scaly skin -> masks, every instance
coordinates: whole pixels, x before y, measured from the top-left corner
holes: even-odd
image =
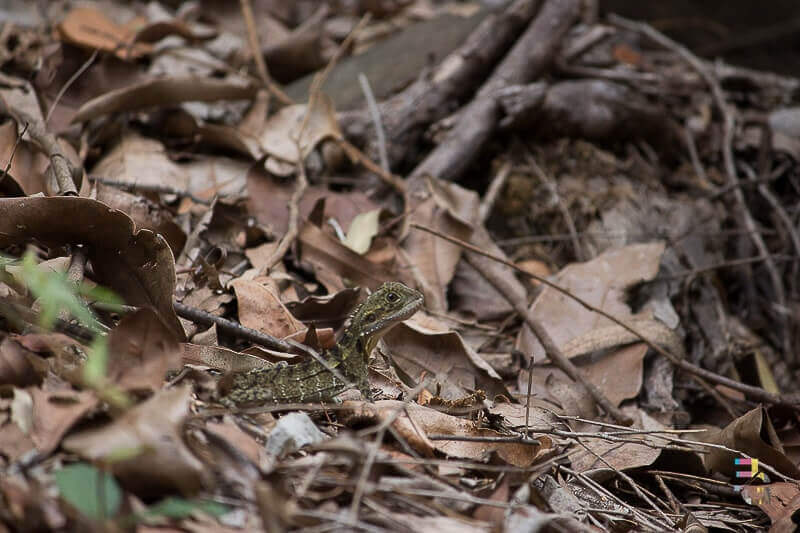
[[[317,402],[330,400],[343,391],[352,387],[359,389],[366,398],[370,397],[368,378],[368,357],[384,333],[422,308],[423,294],[398,282],[387,282],[370,295],[350,316],[348,325],[336,346],[322,354],[325,365],[313,358],[291,366],[281,365],[268,369],[260,369],[234,374],[220,384],[221,402],[228,407],[254,405],[269,403]]]

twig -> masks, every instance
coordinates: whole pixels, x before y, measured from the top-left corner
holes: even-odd
[[[247,31],[248,43],[250,47],[256,67],[258,73],[264,86],[268,88],[271,82],[271,78],[261,51],[257,31],[250,0],[240,0],[240,4]]]
[[[560,196],[556,185],[549,175],[546,174],[538,165],[529,146],[526,145],[526,159],[533,171],[546,186],[554,197],[569,232],[574,249],[576,258],[580,261],[584,261],[585,257],[577,235],[577,231],[572,217]]]
[[[654,521],[655,519],[651,517],[634,507],[633,507],[582,472],[578,472],[562,465],[560,469],[575,477],[576,481],[589,490],[595,493],[603,500],[607,499],[626,509],[643,524],[645,524],[655,531],[669,530],[666,524]]]
[[[686,277],[695,277],[702,274],[716,270],[726,268],[761,262],[766,259],[761,256],[754,256],[756,257],[741,258],[706,266],[662,276],[660,274],[650,282],[678,279]],[[792,256],[774,256],[774,259],[781,261],[798,261],[800,257]]]
[[[69,88],[91,65],[98,56],[99,50],[95,49],[91,55],[87,60],[66,82],[58,92],[49,109],[45,118],[45,125],[48,123],[54,110],[65,93]]]
[[[358,77],[360,85],[365,97],[376,134],[379,157],[381,167],[385,172],[390,173],[390,168],[386,144],[386,138],[379,110],[371,87],[367,78],[363,73],[359,73]]]
[[[299,204],[308,185],[308,181],[305,169],[305,165],[299,140],[303,130],[301,128],[301,133],[294,139],[298,153],[298,171],[297,182],[289,203],[289,221],[287,229],[285,233],[281,238],[278,245],[269,258],[265,263],[261,273],[263,275],[267,274],[277,263],[281,261],[298,234],[299,230],[299,221],[300,215]]]
[[[684,127],[683,130],[689,156],[696,174],[702,186],[708,186],[709,183],[707,175],[698,155],[695,141],[689,127]]]
[[[796,409],[800,409],[800,395],[796,394],[785,395],[773,394],[761,388],[748,385],[720,375],[697,366],[668,351],[643,335],[634,328],[615,316],[604,311],[545,278],[535,275],[520,268],[510,262],[486,252],[466,242],[412,222],[411,227],[433,234],[440,238],[447,240],[468,250],[503,264],[513,269],[520,274],[530,277],[572,299],[588,310],[596,313],[613,322],[640,339],[651,348],[681,369],[695,375],[706,379],[714,383],[726,386],[743,393],[754,400],[770,404],[782,405]]]
[[[488,188],[480,205],[479,210],[478,220],[480,224],[484,224],[488,218],[495,203],[506,182],[512,167],[510,161],[505,161],[490,183]]]
[[[27,132],[42,152],[46,154],[51,162],[51,168],[56,180],[58,188],[56,195],[77,196],[77,189],[74,182],[69,162],[62,150],[55,136],[47,132],[43,124],[21,109],[10,109],[0,98],[0,113],[14,119],[18,124],[27,127]]]
[[[406,190],[406,184],[400,177],[386,171],[374,162],[358,148],[345,139],[341,138],[335,140],[348,155],[348,156],[357,161],[370,171],[375,174],[386,183],[395,189],[398,193],[403,194]]]
[[[768,202],[774,211],[777,218],[783,225],[785,230],[788,234],[794,250],[794,255],[800,257],[800,238],[793,222],[779,201],[768,187],[763,182],[755,185],[761,196]],[[751,182],[756,182],[758,179],[755,172],[747,165],[742,165]]]
[[[401,406],[395,407],[390,416],[384,418],[377,429],[375,438],[371,444],[371,447],[355,489],[353,495],[350,511],[351,520],[354,522],[358,520],[358,512],[365,489],[369,474],[377,456],[380,446],[383,441],[386,431],[395,421],[401,412],[405,412],[407,404],[427,386],[427,380],[423,380],[407,395]]]
[[[458,122],[443,141],[414,169],[410,178],[410,189],[422,190],[425,176],[432,176],[448,181],[456,181],[475,160],[498,126],[500,116],[496,92],[506,86],[528,83],[540,76],[551,63],[565,35],[579,15],[581,2],[570,0],[546,0],[537,15],[481,88],[473,100],[460,112]]]
[[[173,306],[177,315],[196,323],[207,326],[216,325],[219,330],[254,343],[274,350],[278,350],[284,352],[291,352],[293,345],[283,340],[278,339],[270,335],[244,326],[236,322],[208,313],[196,308],[191,307],[179,302],[173,302]]]
[[[277,85],[273,81],[270,75],[261,50],[258,38],[258,34],[250,0],[240,0],[241,9],[247,30],[248,41],[256,66],[259,77],[264,87],[268,89],[271,94],[275,96],[283,103],[288,105],[293,103],[290,97]]]

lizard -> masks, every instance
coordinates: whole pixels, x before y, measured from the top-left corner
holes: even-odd
[[[322,353],[321,360],[314,358],[292,365],[283,363],[269,369],[254,369],[243,372],[235,372],[223,377],[218,388],[220,402],[227,407],[257,405],[267,403],[285,403],[327,401],[349,388],[357,388],[365,398],[372,398],[368,381],[368,368],[369,356],[381,337],[393,327],[414,314],[423,304],[423,297],[421,293],[399,282],[385,282],[350,314],[343,333],[334,347]]]

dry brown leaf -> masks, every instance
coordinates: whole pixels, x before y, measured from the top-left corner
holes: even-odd
[[[263,359],[246,353],[238,352],[219,346],[209,346],[186,343],[181,343],[182,351],[182,360],[183,364],[201,365],[227,372],[237,372],[250,370],[258,368],[269,368],[273,365]]]
[[[766,513],[774,524],[769,533],[796,532],[797,525],[792,518],[800,508],[800,485],[792,482],[776,482],[765,485],[744,485],[741,491],[743,497],[748,504],[756,505]]]
[[[0,183],[5,196],[23,196],[45,191],[45,178],[44,174],[49,164],[48,158],[26,141],[21,141],[17,146],[17,124],[13,121],[8,121],[0,126],[0,161],[5,162],[12,161],[5,178]],[[10,158],[13,151],[14,159]],[[7,163],[3,163],[3,168]],[[17,187],[12,187],[13,183]]]
[[[450,287],[452,309],[470,314],[480,321],[495,320],[506,316],[513,311],[513,307],[504,296],[497,291],[474,267],[462,259],[459,263]],[[468,251],[471,261],[475,261],[483,269],[502,281],[517,294],[525,294],[525,287],[517,278],[512,270],[497,262]],[[494,242],[486,229],[475,221],[473,225],[474,230],[470,238],[470,243],[484,251],[501,258],[507,260],[505,253]]]
[[[266,271],[270,265],[270,261],[272,256],[279,246],[279,241],[274,241],[272,242],[263,243],[255,247],[247,248],[244,252],[253,268],[260,272]]]
[[[137,31],[135,37],[135,42],[156,42],[168,36],[177,36],[191,42],[196,41],[202,41],[212,39],[217,36],[217,32],[211,28],[199,25],[191,26],[182,20],[176,18],[168,20],[160,20],[148,23],[140,27]]]
[[[143,185],[162,186],[168,186],[180,191],[186,190],[188,185],[188,177],[186,173],[181,167],[170,160],[163,145],[159,141],[143,137],[135,133],[129,133],[117,144],[94,166],[92,173],[103,178],[121,182]]]
[[[239,426],[225,419],[223,422],[217,422],[209,421],[206,425],[207,430],[217,435],[223,439],[246,456],[251,461],[255,464],[260,464],[260,459],[263,453],[264,448],[250,435],[241,430]]]
[[[762,407],[756,407],[730,423],[725,428],[695,435],[692,439],[703,442],[722,445],[734,450],[741,452],[768,464],[785,475],[796,479],[800,474],[798,467],[786,457],[782,450],[782,444],[778,442],[771,442],[764,441],[772,436],[777,439],[775,431],[769,418]],[[734,460],[741,455],[711,448],[702,456],[706,468],[714,472],[720,472],[730,477],[735,477],[736,466]]]
[[[190,113],[182,107],[170,113],[164,120],[164,134],[170,138],[175,137],[189,141],[196,145],[201,145],[205,147],[214,147],[226,149],[253,159],[258,159],[263,155],[256,139],[246,135],[236,128],[227,125],[208,122]],[[241,161],[229,160],[233,163],[247,167],[248,163]]]
[[[525,400],[521,404],[501,403],[496,403],[491,407],[490,412],[495,415],[503,416],[508,426],[517,429],[521,430],[526,428],[526,418],[528,423],[527,428],[558,428],[563,424],[555,414],[562,414],[551,404],[539,398],[532,398],[530,402],[530,409],[528,410]]]
[[[47,390],[37,387],[28,389],[33,400],[33,426],[31,437],[37,449],[43,456],[47,456],[57,447],[68,430],[79,420],[97,405],[98,401],[94,394],[88,391],[75,391],[68,388],[52,389],[46,381],[45,386]]]
[[[225,157],[208,157],[180,165],[189,178],[188,189],[194,196],[210,200],[216,196],[227,197],[239,197],[244,195],[246,191],[246,178],[250,165],[249,163]]]
[[[163,236],[169,244],[174,256],[179,255],[186,241],[186,235],[179,225],[175,223],[170,212],[159,205],[151,202],[147,198],[129,193],[116,188],[97,183],[97,200],[111,207],[124,212],[133,220],[137,227],[150,230]]]
[[[505,518],[505,509],[499,506],[488,505],[484,504],[478,506],[472,516],[476,519],[493,523],[498,525],[502,524]],[[509,501],[510,492],[510,484],[509,477],[505,477],[495,489],[489,497],[489,500],[502,504]]]
[[[320,93],[318,98],[313,99],[313,105],[310,109],[306,104],[300,104],[284,107],[268,120],[260,137],[261,146],[265,152],[281,161],[295,164],[306,157],[316,146],[320,142],[327,138],[341,138],[342,134],[337,122],[333,102],[326,96]],[[306,120],[306,113],[310,114]]]
[[[153,49],[150,44],[134,42],[136,32],[132,27],[120,25],[108,19],[102,12],[90,7],[78,7],[71,10],[64,19],[57,27],[62,40],[89,50],[99,50],[115,54],[119,58],[124,60],[138,58],[151,53]]]
[[[282,82],[291,81],[304,74],[322,68],[330,58],[331,52],[323,47],[325,33],[323,29],[323,24],[329,13],[328,5],[323,4],[306,20],[282,39],[277,40],[272,36],[261,49],[270,68],[270,73]]]
[[[154,391],[161,388],[168,371],[180,368],[180,346],[173,333],[169,330],[152,310],[144,308],[124,317],[108,336],[109,348],[108,370],[107,377],[124,390],[133,391],[147,390]]]
[[[319,329],[329,327],[335,329],[339,329],[359,302],[363,300],[366,296],[362,289],[345,289],[339,292],[323,296],[310,296],[298,302],[289,302],[285,305],[293,315],[304,323],[314,326]]]
[[[623,400],[636,397],[642,388],[644,358],[649,348],[643,343],[636,343],[610,352],[588,363],[578,365],[583,374],[615,405],[620,405]],[[534,367],[533,390],[536,397],[556,403],[564,408],[565,414],[585,416],[591,416],[591,411],[583,411],[583,407],[588,406],[591,400],[584,388],[576,385],[560,370],[548,364]],[[519,373],[516,384],[522,395],[527,393],[528,371],[523,369]],[[564,388],[572,388],[568,393]],[[575,408],[581,409],[575,412]]]
[[[291,314],[281,301],[274,288],[263,282],[240,278],[231,283],[237,297],[239,322],[246,327],[269,334],[279,338],[288,337],[298,332],[305,331],[306,327]],[[260,278],[265,282],[269,278]]]
[[[210,102],[220,100],[250,100],[255,96],[257,88],[234,78],[226,80],[198,77],[183,77],[181,78],[164,78],[146,81],[108,92],[84,104],[72,118],[72,123],[88,121],[103,115],[118,112],[133,111],[155,107],[169,107],[180,103],[194,101]]]
[[[651,465],[661,454],[665,442],[661,439],[657,439],[645,434],[625,436],[626,440],[635,442],[615,442],[597,438],[581,439],[583,447],[578,447],[570,456],[572,468],[579,472],[592,472],[595,479],[601,479],[598,473],[602,472],[605,477],[612,477],[614,473],[613,469],[620,470],[628,470]],[[648,430],[662,430],[666,428],[641,410],[625,409],[625,412],[635,420],[633,428]],[[642,444],[634,443],[641,440]]]
[[[481,442],[437,440],[432,442],[427,438],[428,434],[485,437],[497,437],[502,436],[496,431],[479,427],[476,422],[445,414],[436,410],[413,403],[407,404],[392,400],[385,400],[369,404],[358,402],[345,402],[343,406],[352,408],[356,417],[375,418],[381,421],[394,416],[399,408],[401,413],[392,424],[395,430],[405,438],[409,444],[419,452],[428,455],[434,450],[452,457],[481,461],[488,461],[494,452],[506,463],[520,467],[529,467],[541,456],[552,452],[553,442],[548,436],[538,437],[539,446],[511,442]]]
[[[642,385],[644,359],[648,349],[647,345],[643,343],[636,343],[613,352],[587,365],[581,365],[581,369],[589,380],[597,386],[605,396],[615,405],[620,405],[623,400],[633,398],[638,395]]]
[[[131,409],[114,421],[101,428],[82,431],[68,437],[63,443],[65,449],[89,460],[107,462],[115,476],[128,488],[136,493],[150,497],[165,490],[171,491],[176,489],[185,494],[195,493],[201,488],[207,476],[204,466],[189,450],[184,443],[182,434],[185,422],[190,413],[191,389],[184,387],[158,391],[153,397]],[[127,459],[112,459],[126,455]]]
[[[651,279],[657,274],[664,247],[664,242],[637,244],[606,252],[596,258],[584,263],[574,263],[560,270],[553,282],[591,304],[621,319],[632,318],[630,307],[625,302],[627,289],[637,283]],[[555,343],[559,346],[596,328],[611,325],[608,320],[588,310],[575,301],[549,287],[545,287],[530,307],[533,317],[545,327]],[[517,340],[517,348],[524,353],[529,354],[538,361],[545,356],[542,346],[535,338],[527,325],[523,325]]]
[[[23,387],[40,383],[44,375],[36,369],[46,370],[47,365],[45,361],[13,339],[6,337],[0,343],[0,385],[13,385],[17,387]]]
[[[44,119],[36,93],[35,89],[29,81],[0,72],[0,97],[8,109],[12,109],[22,111],[31,117],[37,120],[38,123],[43,123]],[[23,140],[30,142],[31,138],[29,132],[23,136]],[[23,130],[20,126],[19,131]]]
[[[337,274],[354,285],[375,289],[383,283],[395,279],[395,275],[387,268],[372,262],[351,250],[310,222],[306,221],[302,226],[298,238],[301,260],[306,261],[319,268]]]
[[[284,234],[288,227],[289,215],[288,204],[294,190],[294,183],[288,180],[277,178],[265,170],[261,164],[254,164],[247,172],[247,210],[262,224],[270,228],[277,234]],[[354,217],[359,213],[377,208],[377,204],[360,191],[340,192],[332,191],[325,187],[313,185],[307,188],[300,202],[299,209],[300,217],[305,220],[320,199],[325,198],[323,220],[334,218],[343,228],[348,227]]]
[[[461,337],[458,333],[444,326],[435,319],[423,313],[417,313],[414,317],[390,330],[384,337],[383,341],[387,354],[402,372],[418,383],[427,378],[432,379],[442,389],[437,393],[442,397],[448,399],[462,398],[478,389],[484,390],[490,398],[499,394],[510,397],[499,376]]]
[[[434,311],[447,310],[446,289],[453,277],[461,254],[459,247],[423,231],[413,230],[408,233],[402,245],[409,262],[408,267],[416,271],[416,275],[423,283],[421,289],[425,297],[426,307]],[[478,194],[452,183],[429,179],[426,183],[430,196],[413,209],[408,218],[410,223],[416,223],[463,240],[469,240],[477,217],[479,202]]]
[[[587,391],[572,380],[561,370],[550,365],[536,367],[531,377],[533,393],[535,397],[552,403],[558,407],[559,412],[565,415],[578,416],[585,418],[592,418],[596,413],[596,404]],[[524,396],[527,392],[529,375],[528,370],[520,370],[520,374],[517,380],[521,396],[520,401],[525,402]]]
[[[181,339],[186,337],[172,307],[172,298],[175,285],[175,270],[173,256],[164,238],[148,230],[137,230],[132,220],[123,213],[94,200],[74,197],[0,198],[0,246],[18,245],[34,240],[52,246],[83,243],[88,245],[88,255],[98,281],[114,290],[130,305],[153,307],[170,329]]]

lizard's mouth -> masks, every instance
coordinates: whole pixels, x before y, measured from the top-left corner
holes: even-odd
[[[418,298],[416,298],[403,307],[394,314],[393,318],[399,321],[404,320],[412,316],[417,311],[422,307],[423,303],[423,299],[421,296]]]

